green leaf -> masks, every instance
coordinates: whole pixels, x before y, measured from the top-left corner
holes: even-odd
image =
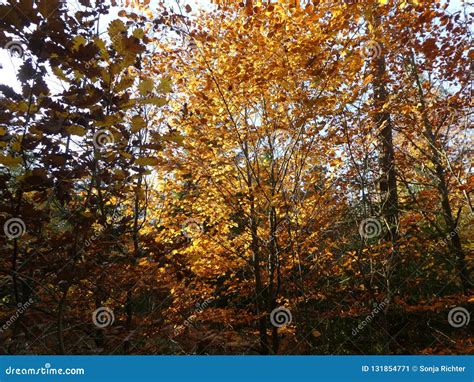
[[[172,88],[172,82],[170,78],[165,78],[161,79],[160,83],[158,86],[158,91],[160,91],[162,93],[167,93],[171,92]]]
[[[139,93],[143,96],[149,95],[147,94],[149,93],[153,93],[154,83],[152,79],[146,79],[142,81],[141,81],[139,85],[138,86]]]
[[[22,162],[22,158],[21,157],[17,157],[7,156],[0,155],[0,164],[2,164],[8,167],[13,167],[21,163]]]
[[[122,33],[126,31],[127,29],[123,21],[122,21],[118,19],[111,21],[108,27],[108,34],[112,41],[122,34]]]
[[[146,127],[146,123],[142,116],[138,115],[137,115],[133,117],[131,123],[132,125],[131,130],[134,134],[143,128]]]
[[[167,99],[163,97],[152,97],[150,98],[143,99],[139,102],[142,104],[150,104],[155,105],[160,107],[165,105],[167,103]]]
[[[73,126],[69,126],[65,127],[66,132],[71,135],[83,136],[85,135],[87,131],[84,127],[77,125],[71,125]]]
[[[155,166],[159,164],[159,158],[147,157],[145,158],[138,158],[135,160],[135,164],[141,166]]]

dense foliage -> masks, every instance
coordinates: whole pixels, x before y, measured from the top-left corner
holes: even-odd
[[[0,86],[0,223],[0,353],[13,354],[466,354],[474,351],[470,313],[473,303],[472,189],[471,146],[473,59],[469,3],[452,10],[448,1],[368,0],[364,1],[216,2],[200,8],[176,2],[78,0],[75,6],[60,0],[9,0],[0,5],[0,45],[8,50],[18,78],[2,78]]]

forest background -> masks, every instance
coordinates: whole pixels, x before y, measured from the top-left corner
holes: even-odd
[[[366,0],[186,3],[179,1],[8,0],[0,2],[1,83],[0,88],[0,248],[0,353],[5,354],[468,354],[474,351],[470,312],[473,306],[472,177],[472,26],[473,4],[466,1]]]

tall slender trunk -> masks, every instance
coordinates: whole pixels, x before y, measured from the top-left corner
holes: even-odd
[[[265,299],[264,293],[266,292],[262,281],[261,274],[259,242],[257,230],[257,223],[253,190],[252,174],[250,168],[250,162],[247,165],[247,183],[249,191],[250,215],[251,247],[253,257],[253,261],[255,282],[256,312],[258,317],[259,331],[260,353],[264,355],[269,354],[269,350],[267,330],[267,319]],[[246,145],[243,150],[247,150]]]
[[[135,192],[134,209],[133,232],[132,236],[133,240],[134,251],[134,255],[132,259],[132,266],[140,255],[139,234],[140,227],[138,223],[139,219],[140,209],[140,193],[142,185],[143,180],[141,174],[138,178],[137,184]],[[131,344],[130,340],[132,332],[133,324],[133,290],[129,289],[127,292],[125,305],[126,315],[126,327],[129,334],[125,340],[123,348],[126,355],[130,352]],[[140,151],[141,154],[141,148]]]
[[[279,273],[279,253],[276,240],[277,240],[276,233],[276,212],[275,207],[271,206],[269,214],[270,240],[269,243],[269,283],[267,303],[267,308],[268,312],[272,312],[276,307],[276,301],[279,291],[279,279],[275,284],[276,273]],[[272,325],[272,350],[274,354],[278,354],[279,345],[278,330],[276,326]]]
[[[388,229],[385,239],[395,242],[398,237],[399,222],[398,209],[398,200],[396,170],[394,155],[393,134],[393,128],[390,113],[384,110],[383,107],[388,101],[388,93],[386,85],[387,78],[386,61],[382,45],[381,48],[381,54],[375,59],[374,66],[374,78],[373,82],[374,100],[375,107],[380,111],[375,114],[375,122],[378,129],[380,129],[379,138],[380,149],[379,166],[381,174],[379,183],[381,200],[381,214],[387,225]],[[374,18],[374,27],[377,28],[381,25],[380,16],[376,15]]]
[[[452,238],[448,241],[448,245],[456,261],[457,269],[465,293],[472,286],[462,245],[458,232],[458,225],[456,220],[453,215],[449,194],[448,184],[440,153],[441,151],[433,131],[433,127],[428,117],[423,89],[416,65],[415,58],[411,52],[410,61],[412,69],[413,78],[416,83],[418,96],[422,118],[424,131],[423,133],[429,144],[431,155],[431,160],[434,166],[437,179],[437,187],[440,195],[443,218],[446,226],[446,236]]]
[[[385,279],[386,299],[388,303],[381,318],[385,333],[383,341],[385,355],[390,353],[390,341],[388,337],[390,332],[390,327],[388,313],[388,307],[392,299],[392,275],[394,270],[398,268],[399,257],[397,255],[397,243],[399,228],[398,198],[396,172],[393,138],[393,127],[390,113],[384,109],[389,97],[387,86],[387,75],[385,49],[379,38],[378,42],[380,50],[380,54],[374,58],[373,69],[373,82],[372,80],[374,106],[377,111],[374,117],[374,121],[379,135],[378,140],[380,148],[379,155],[379,166],[380,176],[379,180],[381,211],[381,215],[383,222],[387,229],[384,240],[392,243],[392,252],[389,256],[385,268]],[[383,32],[381,29],[382,19],[377,10],[374,10],[372,25],[378,36],[381,36]]]
[[[261,354],[268,354],[269,350],[267,330],[267,319],[265,303],[264,288],[261,276],[260,256],[259,249],[255,211],[254,201],[252,199],[251,204],[251,222],[250,222],[252,237],[252,242],[251,246],[253,255],[253,260],[255,279],[255,287],[257,315],[258,317],[260,342]]]
[[[268,214],[269,236],[269,274],[267,302],[267,308],[268,312],[272,312],[276,307],[276,302],[280,289],[280,270],[279,251],[277,239],[277,213],[274,205],[270,205]],[[271,194],[271,200],[273,200],[277,191],[277,184],[275,164],[276,164],[275,159],[274,147],[271,146],[272,153],[271,172],[270,181],[272,189]],[[272,350],[273,354],[278,354],[279,346],[278,327],[272,324]]]

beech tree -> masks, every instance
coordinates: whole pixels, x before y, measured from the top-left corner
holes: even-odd
[[[16,81],[1,81],[0,138],[0,215],[2,224],[0,270],[0,350],[7,354],[456,354],[473,352],[468,313],[472,305],[472,186],[470,137],[472,77],[468,4],[453,12],[449,2],[381,0],[358,1],[214,1],[199,9],[193,3],[137,1],[79,1],[77,7],[58,1],[11,1],[0,5],[0,42],[15,65]]]

